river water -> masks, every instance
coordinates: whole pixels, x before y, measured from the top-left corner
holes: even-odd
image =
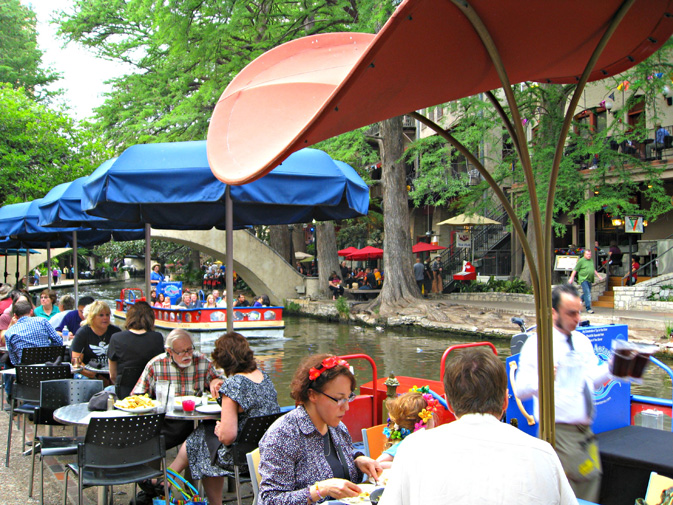
[[[289,395],[289,386],[294,372],[302,358],[313,353],[351,354],[362,353],[371,356],[377,364],[379,377],[393,374],[439,380],[440,357],[449,346],[474,341],[444,332],[431,332],[418,328],[400,329],[396,328],[378,331],[374,328],[327,322],[311,318],[285,315],[284,319],[286,327],[282,338],[250,338],[250,344],[260,365],[270,376],[277,388],[281,405],[288,405],[293,403]],[[644,376],[643,385],[632,385],[632,393],[667,398],[671,398],[671,381],[668,375],[652,364]],[[130,283],[114,283],[99,285],[81,286],[80,295],[87,294],[106,301],[114,311],[114,300],[119,297],[122,287],[131,287]],[[363,360],[355,360],[350,363],[354,366],[358,383],[370,381],[372,376],[370,364]],[[503,360],[510,355],[509,339],[492,339],[492,341]],[[196,345],[200,334],[194,333]],[[61,293],[72,291],[64,288]],[[123,325],[123,321],[115,323]]]

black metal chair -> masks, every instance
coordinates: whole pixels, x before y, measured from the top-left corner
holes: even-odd
[[[285,413],[279,411],[278,413],[261,416],[251,417],[246,420],[241,429],[235,442],[229,448],[232,454],[234,466],[234,475],[236,491],[236,500],[238,505],[242,505],[242,499],[251,497],[249,496],[243,497],[241,494],[241,468],[245,469],[248,468],[247,453],[254,451],[259,446],[259,442],[270,426]]]
[[[64,489],[64,504],[67,503],[68,474],[71,472],[78,477],[78,505],[82,503],[84,487],[99,486],[112,486],[133,483],[135,496],[137,482],[163,476],[166,505],[169,505],[168,496],[168,482],[166,476],[166,452],[164,439],[160,432],[165,414],[153,414],[124,417],[93,417],[88,427],[84,443],[78,445],[78,464],[70,464],[65,468]],[[161,461],[161,468],[157,469],[149,465],[157,461]]]
[[[87,402],[97,393],[103,390],[103,382],[98,380],[82,380],[65,379],[42,381],[40,391],[40,405],[35,411],[34,421],[35,425],[32,449],[32,457],[28,496],[32,497],[34,477],[35,458],[37,453],[40,459],[40,505],[44,503],[43,498],[44,466],[43,457],[48,456],[73,455],[77,454],[77,444],[84,442],[84,437],[68,437],[38,436],[38,427],[42,425],[49,426],[60,425],[53,417],[54,411],[63,406]]]
[[[125,398],[130,395],[139,378],[144,370],[142,367],[125,367],[122,372],[119,381],[115,388],[117,397],[121,399]]]
[[[26,421],[25,416],[30,415],[34,415],[36,409],[39,405],[40,397],[40,382],[48,380],[71,378],[71,372],[69,364],[55,366],[21,365],[16,365],[16,377],[15,381],[12,385],[12,391],[10,403],[10,425],[8,432],[5,467],[9,466],[12,431],[11,426],[14,414],[17,413],[24,416],[22,435],[22,451],[24,451],[26,446],[25,436],[26,426]]]
[[[66,346],[46,346],[44,347],[28,347],[22,349],[21,358],[21,364],[26,365],[43,364],[49,362],[54,362],[59,357],[63,358],[65,354]]]

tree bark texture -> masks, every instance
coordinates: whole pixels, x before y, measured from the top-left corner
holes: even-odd
[[[294,259],[291,249],[291,232],[288,227],[289,226],[282,224],[284,225],[275,225],[269,226],[269,246],[273,249],[286,261],[291,265],[294,265]]]
[[[385,280],[381,293],[375,303],[380,303],[380,314],[384,314],[388,311],[394,311],[396,307],[413,303],[421,296],[413,276],[408,198],[406,187],[406,169],[402,158],[404,150],[402,124],[402,116],[383,121],[381,126],[382,146],[381,152],[384,220],[384,255],[383,259]]]
[[[333,271],[340,275],[339,265],[337,251],[336,234],[333,221],[316,223],[315,227],[316,231],[316,237],[317,253],[319,272],[319,282],[320,286],[319,291],[322,298],[331,298],[331,294],[328,287],[330,275]]]

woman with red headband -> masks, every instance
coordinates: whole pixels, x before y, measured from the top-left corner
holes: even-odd
[[[298,407],[276,421],[265,434],[260,443],[260,505],[304,505],[325,500],[358,496],[361,490],[356,483],[361,481],[364,473],[376,479],[382,471],[380,464],[374,460],[354,451],[351,438],[345,425],[341,422],[355,396],[356,381],[347,362],[335,356],[324,354],[310,356],[304,359],[295,373],[291,386],[291,395]]]

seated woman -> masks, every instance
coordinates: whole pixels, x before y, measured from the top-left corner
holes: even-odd
[[[153,304],[157,301],[157,294],[155,289],[152,289],[150,295],[150,303]]]
[[[216,308],[217,306],[214,295],[210,294],[207,298],[205,304],[202,306],[205,308]]]
[[[40,297],[40,306],[34,309],[34,317],[42,317],[48,319],[60,312],[60,310],[56,302],[57,298],[56,293],[52,290],[46,289],[41,292]]]
[[[111,337],[107,352],[110,375],[110,381],[114,384],[119,384],[124,368],[131,367],[144,369],[147,363],[154,357],[164,352],[164,339],[161,333],[154,331],[155,316],[153,310],[147,302],[139,301],[129,307],[127,311],[126,330],[116,333]]]
[[[85,319],[72,340],[71,349],[72,361],[75,366],[84,365],[95,363],[102,369],[107,368],[108,361],[107,351],[112,335],[121,331],[118,327],[110,324],[111,312],[110,308],[105,302],[98,300],[85,307],[84,311]],[[98,373],[85,369],[79,373],[86,378],[103,380],[105,386],[110,385],[109,375]]]
[[[165,297],[161,306],[163,308],[171,308],[172,304],[171,303],[171,299],[169,296],[165,296]]]
[[[354,451],[350,434],[341,420],[349,408],[348,404],[354,398],[355,380],[347,362],[334,356],[323,354],[309,356],[303,360],[295,374],[291,384],[291,395],[299,407],[277,420],[269,429],[260,442],[260,505],[303,505],[329,499],[337,499],[358,496],[361,490],[356,483],[362,480],[363,472],[375,478],[379,476],[382,470],[380,464],[374,460]]]
[[[152,304],[152,306],[157,307],[163,307],[166,299],[165,300],[165,296],[163,293],[159,293],[159,294],[156,301]],[[169,304],[170,306],[170,301]]]
[[[399,447],[404,439],[413,432],[423,429],[430,429],[434,427],[435,423],[434,415],[437,410],[438,401],[430,395],[426,386],[420,390],[416,388],[387,402],[387,406],[389,413],[388,425],[383,430],[384,434],[388,439],[384,447],[384,451],[377,459],[383,469],[390,468]]]
[[[222,336],[216,341],[212,356],[217,366],[222,368],[227,378],[220,387],[221,420],[216,423],[208,422],[201,423],[181,447],[177,457],[170,468],[180,473],[189,465],[193,478],[202,481],[210,505],[218,505],[222,503],[222,496],[224,477],[233,475],[233,458],[228,448],[235,440],[246,419],[252,417],[271,414],[279,412],[276,390],[268,375],[257,367],[253,352],[250,348],[247,340],[240,334],[232,332]]]
[[[344,288],[341,284],[341,279],[333,270],[329,277],[329,284],[328,286],[330,291],[332,292],[333,300],[336,300],[337,296],[342,296],[344,292]]]
[[[266,307],[270,306],[270,301],[268,295],[264,294],[258,297],[254,300],[253,307]]]

